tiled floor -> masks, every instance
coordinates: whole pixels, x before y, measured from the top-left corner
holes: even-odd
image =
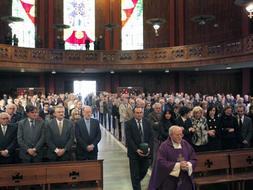
[[[128,158],[126,152],[126,148],[118,141],[107,131],[102,128],[102,139],[100,143],[99,144],[99,159],[104,159],[104,189],[107,190],[130,190],[132,189],[130,177]],[[142,182],[142,190],[146,190],[148,185],[149,179],[149,175],[147,175]]]

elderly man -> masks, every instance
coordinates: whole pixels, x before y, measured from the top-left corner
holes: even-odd
[[[178,126],[172,126],[169,130],[169,138],[161,144],[158,150],[157,154],[157,158],[155,166],[153,169],[151,177],[149,186],[148,190],[168,190],[166,189],[175,190],[193,190],[194,188],[192,180],[192,173],[194,168],[196,164],[196,159],[194,150],[188,142],[182,139],[183,135],[183,129]]]
[[[91,118],[92,114],[92,110],[90,106],[84,106],[83,109],[83,118],[80,119],[76,124],[75,131],[77,144],[76,151],[76,156],[78,160],[96,160],[97,158],[98,149],[97,144],[100,142],[101,138],[101,132],[98,120]]]
[[[0,164],[6,164],[13,163],[15,159],[15,150],[17,146],[17,127],[18,126],[9,124],[10,119],[10,115],[8,113],[4,112],[0,113],[0,123],[1,127],[0,132]]]

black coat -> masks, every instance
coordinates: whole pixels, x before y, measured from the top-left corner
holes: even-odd
[[[139,157],[138,153],[136,152],[139,147],[140,144],[143,143],[147,143],[148,144],[150,149],[150,153],[152,153],[153,143],[153,136],[152,129],[149,123],[146,119],[142,119],[143,133],[144,135],[143,142],[142,142],[141,137],[141,135],[136,122],[134,118],[126,122],[125,126],[126,136],[127,151],[128,157],[134,159],[138,159]]]

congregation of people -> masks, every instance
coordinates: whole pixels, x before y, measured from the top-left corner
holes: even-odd
[[[141,181],[145,176],[150,165],[154,168],[161,167],[168,151],[168,144],[174,147],[170,152],[182,148],[192,153],[188,155],[184,152],[185,156],[192,160],[180,161],[182,171],[191,173],[196,161],[192,152],[197,152],[244,148],[252,147],[253,143],[252,133],[253,105],[253,98],[247,95],[242,96],[238,95],[234,96],[230,94],[202,95],[198,93],[192,96],[185,93],[165,94],[160,93],[148,94],[125,93],[117,94],[102,92],[97,95],[91,94],[83,99],[79,95],[69,94],[52,94],[47,96],[41,95],[21,95],[15,98],[5,96],[0,101],[0,122],[1,126],[0,135],[0,164],[21,162],[25,163],[47,161],[90,160],[98,159],[98,144],[101,138],[100,124],[115,136],[127,147],[132,185],[134,190],[141,190]],[[170,168],[173,176],[174,167]],[[180,150],[177,154],[181,155]]]
[[[46,98],[35,96],[21,96],[15,99],[9,98],[6,102],[4,98],[0,102],[0,123],[1,127],[0,134],[0,164],[23,163],[29,163],[47,161],[58,161],[81,160],[96,160],[97,158],[98,150],[97,145],[102,137],[98,120],[92,118],[92,109],[89,105],[84,105],[73,95],[71,95],[70,101],[68,101],[70,109],[64,106],[65,102],[65,95],[57,96],[53,103],[50,95]]]

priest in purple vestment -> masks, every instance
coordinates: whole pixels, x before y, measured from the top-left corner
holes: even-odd
[[[168,139],[161,144],[158,150],[157,155],[157,159],[154,167],[153,168],[148,190],[194,190],[194,187],[192,179],[192,174],[196,164],[196,156],[193,148],[188,142],[183,139],[183,128],[176,126],[171,126],[169,129],[169,135]]]

